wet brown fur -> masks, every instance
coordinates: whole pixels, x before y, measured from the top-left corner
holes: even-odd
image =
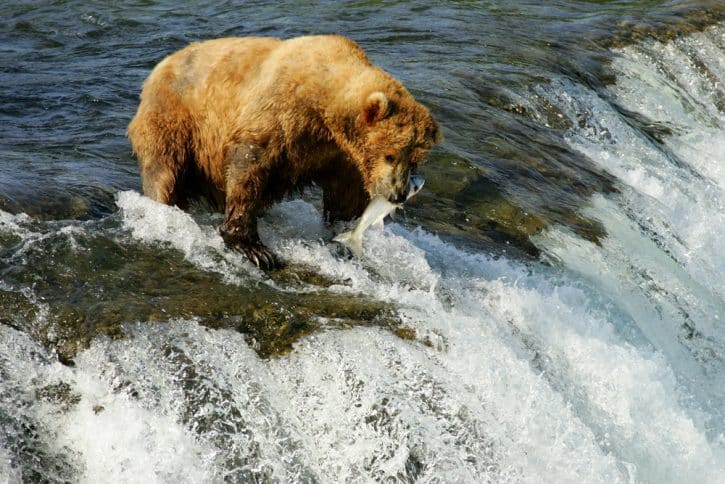
[[[408,175],[422,162],[433,144],[439,140],[438,127],[426,108],[416,102],[399,81],[371,64],[362,49],[349,39],[339,36],[313,36],[284,40],[272,38],[226,38],[192,44],[162,60],[145,81],[137,114],[130,124],[127,132],[139,161],[145,194],[158,202],[185,207],[192,198],[203,197],[226,210],[220,230],[227,243],[248,252],[252,245],[265,253],[257,234],[256,218],[260,212],[289,193],[316,182],[322,189],[326,221],[359,217],[372,195],[381,194],[389,198],[400,198],[407,186]]]

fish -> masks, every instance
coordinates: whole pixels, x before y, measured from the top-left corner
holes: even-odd
[[[353,230],[338,235],[333,238],[333,241],[341,243],[349,247],[355,256],[359,258],[363,256],[362,240],[363,234],[370,226],[377,225],[382,225],[383,221],[388,215],[392,215],[402,204],[392,203],[383,196],[379,195],[372,199],[359,219]],[[424,179],[417,175],[413,175],[409,182],[408,193],[406,197],[406,201],[418,192],[422,187],[424,183]]]
[[[381,223],[386,216],[394,212],[401,205],[390,202],[383,196],[377,195],[372,199],[359,219],[357,224],[353,230],[338,235],[333,238],[333,241],[342,243],[349,247],[355,256],[362,257],[363,253],[362,244],[362,237],[364,233],[370,226]]]
[[[424,178],[419,175],[411,175],[409,182],[409,190],[406,199],[406,201],[419,192],[422,188],[425,182]]]

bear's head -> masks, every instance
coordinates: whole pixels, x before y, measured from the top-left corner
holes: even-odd
[[[357,118],[357,129],[359,137],[360,157],[359,163],[365,184],[365,189],[371,197],[380,195],[395,203],[401,203],[407,199],[410,177],[425,160],[430,149],[442,139],[437,124],[427,109],[415,101],[405,90],[396,90],[392,96],[380,91],[374,91],[363,98],[361,110]]]

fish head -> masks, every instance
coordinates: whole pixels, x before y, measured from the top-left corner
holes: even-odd
[[[374,92],[367,97],[364,105],[362,118],[364,122],[362,171],[366,189],[371,198],[379,195],[396,204],[403,203],[423,186],[418,182],[410,183],[416,175],[418,167],[425,161],[430,150],[441,139],[438,126],[427,109],[423,106],[400,94],[388,95],[381,92]]]
[[[406,196],[406,200],[410,198],[419,192],[422,188],[425,182],[424,178],[422,176],[415,174],[417,175],[411,175],[409,183],[409,187],[408,192]]]

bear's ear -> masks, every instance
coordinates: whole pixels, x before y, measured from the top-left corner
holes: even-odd
[[[383,92],[377,91],[370,94],[366,99],[363,106],[362,115],[364,121],[367,125],[371,125],[387,116],[389,103],[387,97]]]

